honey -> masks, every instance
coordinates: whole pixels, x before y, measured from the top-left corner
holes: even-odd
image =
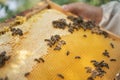
[[[64,80],[87,80],[87,78],[91,75],[87,73],[85,67],[90,66],[88,67],[94,68],[90,61],[93,60],[101,61],[104,60],[109,65],[109,69],[103,69],[107,72],[106,73],[102,78],[98,77],[95,78],[95,80],[113,80],[115,75],[119,69],[120,65],[118,65],[120,61],[119,57],[118,56],[120,55],[119,51],[120,45],[117,40],[115,41],[109,38],[106,38],[102,35],[92,34],[90,30],[85,31],[81,29],[80,31],[76,31],[72,34],[64,36],[61,37],[61,39],[66,41],[66,45],[62,46],[60,51],[55,51],[51,48],[48,49],[48,55],[44,56],[45,63],[38,63],[36,66],[35,65],[33,70],[28,77],[28,80],[63,80],[63,78],[61,78],[57,76],[58,73],[62,74],[62,77],[64,76]],[[112,62],[106,57],[101,54],[106,50],[110,51],[109,52],[110,58],[114,58],[118,60],[116,62]],[[110,44],[111,42],[114,44],[115,48],[111,48]],[[66,56],[66,52],[69,51],[70,53],[70,55],[68,56]],[[76,56],[80,56],[80,59],[75,59]],[[86,36],[88,37],[83,37],[84,34],[88,35]]]

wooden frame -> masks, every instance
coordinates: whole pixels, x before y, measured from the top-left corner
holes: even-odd
[[[21,16],[26,17],[28,19],[33,15],[43,10],[44,9],[48,8],[52,8],[57,10],[67,15],[77,16],[69,12],[67,12],[64,10],[58,5],[49,0],[45,0],[39,3],[34,7],[31,9],[25,11],[19,14],[14,17],[11,18],[6,20],[5,22],[1,23],[0,24],[0,31],[4,30],[4,27],[8,27],[12,24],[11,23],[15,21],[16,16]],[[111,33],[111,32],[106,30],[101,27],[101,30],[105,31],[109,34],[111,38],[116,39],[120,41],[120,36],[116,35],[117,34]]]
[[[36,5],[36,6],[29,10],[27,10],[15,16],[24,16],[22,17],[27,19],[26,20],[30,18],[34,15],[37,15],[37,12],[39,15],[39,12],[44,10],[45,9],[55,9],[65,14],[66,15],[68,15],[77,16],[69,12],[64,11],[60,6],[48,0],[45,1],[41,2]],[[19,38],[22,39],[20,42],[19,43],[24,45],[20,46],[20,48],[17,48],[19,49],[16,48],[18,46],[14,46],[16,47],[14,48],[12,49],[16,49],[14,54],[14,51],[12,54],[13,57],[16,57],[17,54],[16,53],[18,49],[19,52],[19,50],[24,52],[24,50],[21,50],[24,49],[28,49],[26,47],[28,46],[30,46],[25,44],[26,43],[28,43],[26,42],[30,43],[31,41],[35,42],[36,45],[37,44],[36,41],[34,41],[34,38],[33,40],[28,38],[30,40],[26,41],[25,42],[25,43],[23,43],[21,41],[23,40],[23,42],[24,42],[24,37],[25,36]],[[9,27],[11,28],[11,24],[15,22],[16,21],[16,17],[12,17],[14,18],[9,19],[2,23],[0,23],[0,32],[5,30],[3,29],[6,27],[10,28]],[[111,38],[116,40],[116,42],[120,43],[120,37],[106,30],[101,27],[101,31],[102,30],[108,33],[110,37]],[[39,32],[45,33],[44,32],[46,31],[42,31],[43,29],[46,30],[46,26],[41,25],[43,26],[40,27],[38,28],[42,30],[38,31]],[[48,61],[46,59],[46,56],[49,56],[47,55],[40,55],[47,61],[44,62]],[[35,31],[33,32],[36,32],[37,29],[33,30],[35,29],[33,28],[30,29]],[[119,52],[119,46],[116,46],[118,50],[116,52]],[[47,38],[39,37],[39,39],[45,39]],[[46,50],[47,49],[47,45],[46,47],[44,44],[40,46],[45,46]],[[26,54],[29,54],[29,51],[31,48],[30,48]],[[12,27],[16,27],[16,25],[12,25]],[[29,56],[32,57],[31,60],[34,61],[32,60],[33,56],[33,55]],[[28,34],[28,36],[26,38],[29,36],[31,36],[31,34]],[[93,37],[95,38],[91,38],[95,40],[96,37]],[[33,50],[33,47],[34,49],[33,45],[31,46]],[[50,60],[52,58],[54,58],[50,56]],[[44,21],[47,21],[47,19],[45,16],[46,20]],[[21,24],[17,24],[19,25],[23,26]],[[76,41],[74,39],[70,39],[72,40]],[[89,44],[85,46],[86,48]],[[35,65],[30,66],[32,65],[29,66],[33,67]],[[51,27],[47,29],[53,28]],[[45,36],[44,34],[41,36]],[[10,44],[10,45],[14,43],[14,42]],[[25,45],[27,46],[25,47],[23,47]],[[25,69],[21,70],[21,73],[23,70]],[[50,30],[53,31],[54,33],[54,30]],[[38,34],[37,37],[35,38],[38,38]],[[0,39],[4,40],[3,38]],[[96,42],[98,43],[101,41]],[[77,52],[78,54],[77,55],[80,53],[78,52]],[[32,70],[35,69],[34,67]],[[41,21],[40,25],[42,23]],[[63,58],[61,57],[60,57],[61,59]],[[37,41],[40,42],[42,41]],[[17,59],[12,59],[15,60]],[[52,13],[51,15],[53,15]],[[39,18],[38,16],[37,18]],[[32,33],[31,31],[30,33]],[[119,45],[118,43],[117,45]],[[38,47],[37,45],[36,47]],[[99,48],[98,46],[97,48]],[[49,52],[47,53],[49,54]],[[90,53],[92,53],[91,51]],[[116,53],[118,54],[120,53]],[[35,53],[34,55],[36,55]],[[26,59],[28,59],[27,57]],[[26,66],[28,66],[27,64]],[[12,77],[11,75],[10,77]],[[44,22],[43,23],[44,25]],[[99,41],[99,38],[98,39]],[[94,41],[93,42],[94,44]],[[19,47],[19,44],[18,45]],[[25,50],[26,51],[28,50]]]

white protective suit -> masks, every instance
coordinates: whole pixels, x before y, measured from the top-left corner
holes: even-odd
[[[104,26],[102,27],[118,35],[119,37],[120,35],[120,2],[114,1],[113,1],[109,3],[102,6],[101,6],[103,10],[103,15],[102,20],[99,25],[102,26]]]

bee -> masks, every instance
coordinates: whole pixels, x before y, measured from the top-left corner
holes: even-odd
[[[106,73],[102,68],[98,67],[97,67],[96,71],[98,72],[96,76],[99,76],[100,78],[104,76],[105,73],[106,75]]]
[[[58,42],[61,38],[60,35],[55,35],[55,37],[57,40]]]
[[[56,75],[62,79],[64,79],[64,76],[62,74],[58,74]]]
[[[92,78],[91,76],[86,79],[88,80],[94,80],[93,77]]]
[[[70,53],[68,50],[66,53],[67,57]]]
[[[46,44],[50,47],[51,47],[54,45],[50,42]]]
[[[38,59],[35,59],[33,60],[37,62],[40,63],[40,60]]]
[[[106,49],[104,53],[103,51],[103,55],[109,58],[110,56],[108,51]]]
[[[17,33],[20,37],[21,36],[23,35],[23,31],[21,29],[17,28]]]
[[[86,67],[84,68],[88,71],[85,72],[90,73],[92,72],[92,68],[90,67]]]
[[[95,60],[91,60],[91,63],[96,62],[98,61]]]
[[[57,51],[61,50],[61,46],[59,46],[57,45],[54,49],[55,50],[59,50]]]
[[[40,58],[38,59],[44,63],[46,61],[42,58]]]
[[[99,26],[92,28],[91,31],[92,33],[101,34],[101,31]]]
[[[48,42],[52,41],[49,39],[44,39],[44,41]]]
[[[63,40],[61,40],[60,43],[64,45],[67,43]]]
[[[108,37],[108,33],[104,31],[102,31],[102,33],[106,39]]]
[[[111,62],[116,61],[118,60],[115,59],[110,59]]]
[[[101,67],[107,67],[105,68],[109,69],[109,65],[107,63],[103,63],[102,62]]]
[[[75,56],[75,59],[80,59],[82,57],[78,56]]]
[[[5,31],[1,31],[0,34],[1,35],[5,34],[6,32]]]
[[[83,37],[87,37],[88,36],[84,34]]]
[[[74,31],[74,29],[73,28],[70,28],[69,27],[68,32],[73,33]]]
[[[113,43],[110,43],[111,47],[114,48],[114,47]]]
[[[75,19],[75,17],[73,16],[67,16],[67,20],[68,19],[72,21],[76,20]]]
[[[95,61],[97,62],[93,62],[93,64],[96,68],[99,64],[99,62]]]
[[[96,69],[92,71],[91,76],[92,78],[96,78],[96,77],[99,73]]]
[[[30,72],[28,72],[23,75],[26,77],[30,75]]]

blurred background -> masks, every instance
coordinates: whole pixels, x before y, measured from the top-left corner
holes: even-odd
[[[9,18],[27,9],[29,9],[36,5],[37,3],[41,1],[42,0],[0,0],[0,22],[2,22],[8,18]],[[51,0],[54,2],[60,5],[66,4],[74,2],[84,2],[92,5],[99,6],[108,2],[113,1],[120,1],[120,0]]]

